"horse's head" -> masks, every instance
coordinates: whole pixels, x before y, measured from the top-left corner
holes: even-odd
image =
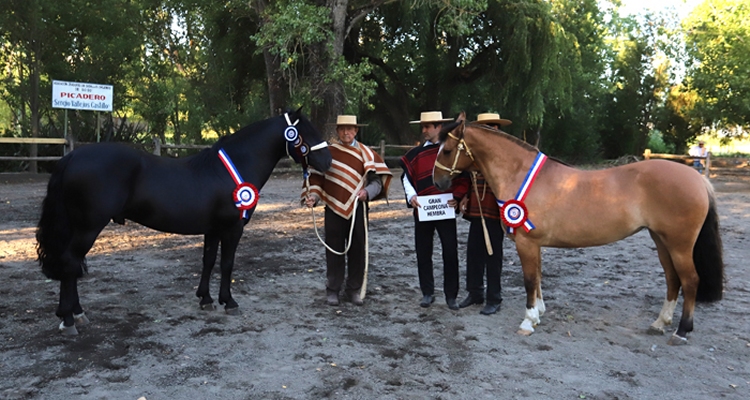
[[[332,162],[332,158],[326,142],[322,137],[322,135],[308,119],[301,114],[301,107],[295,111],[288,112],[283,115],[286,120],[287,126],[284,136],[287,141],[287,152],[297,163],[301,163],[305,167],[307,163],[317,170],[323,172],[327,171],[330,167]]]
[[[474,162],[473,157],[463,138],[465,129],[466,117],[463,111],[455,122],[444,125],[440,133],[440,139],[441,145],[435,162],[435,166],[433,170],[433,180],[437,188],[442,191],[446,191],[450,188],[452,179],[460,175],[462,171],[470,169]]]

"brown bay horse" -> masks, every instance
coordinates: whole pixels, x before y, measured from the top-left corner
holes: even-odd
[[[665,273],[667,288],[666,298],[657,318],[651,325],[648,331],[663,334],[672,321],[680,289],[683,293],[683,309],[678,328],[669,340],[670,344],[686,343],[688,332],[693,331],[693,315],[696,302],[712,302],[722,299],[724,275],[721,240],[714,193],[710,182],[690,167],[666,160],[649,160],[601,170],[580,170],[546,157],[536,148],[512,136],[484,125],[466,122],[463,112],[456,122],[445,125],[440,138],[442,144],[433,173],[436,186],[442,190],[449,189],[452,180],[465,170],[480,170],[498,199],[504,201],[501,210],[504,223],[515,243],[521,263],[527,298],[525,317],[518,332],[525,335],[531,335],[545,310],[541,289],[541,247],[573,248],[603,245],[628,237],[646,228],[656,245],[658,257]]]

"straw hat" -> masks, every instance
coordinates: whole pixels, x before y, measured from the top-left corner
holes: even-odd
[[[357,121],[357,116],[353,115],[338,115],[337,120],[335,124],[337,126],[367,126],[367,124],[358,124]]]
[[[496,124],[503,127],[512,124],[512,121],[505,119],[500,118],[499,114],[495,113],[481,113],[483,114],[478,114],[477,119],[474,123],[492,124]]]
[[[430,111],[428,112],[422,112],[420,116],[420,120],[414,121],[410,121],[410,124],[433,123],[440,123],[454,120],[451,118],[443,118],[442,111]]]

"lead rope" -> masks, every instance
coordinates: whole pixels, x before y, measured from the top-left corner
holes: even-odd
[[[482,225],[483,229],[484,237],[488,255],[493,256],[493,250],[486,225],[482,210],[481,201],[479,195],[477,184],[476,171],[472,171],[472,185],[474,188],[475,193],[478,201],[477,202],[479,208]],[[484,192],[482,198],[483,199],[486,192]]]
[[[351,245],[351,240],[356,219],[356,215],[358,203],[358,200],[355,196],[354,211],[353,209],[352,220],[349,232],[348,240],[346,241],[345,248],[341,253],[331,248],[322,238],[319,233],[318,229],[314,210],[314,206],[310,207],[312,215],[313,223],[316,235],[320,242],[325,246],[327,250],[337,255],[345,255],[348,251]],[[306,195],[305,197],[309,196],[309,173],[305,170],[305,181]]]
[[[366,290],[368,278],[369,260],[369,244],[368,233],[369,229],[368,224],[368,216],[367,205],[363,206],[364,218],[364,237],[365,241],[364,245],[365,257],[365,267],[364,271],[363,282],[360,291],[360,296],[361,300],[364,300],[366,295]]]

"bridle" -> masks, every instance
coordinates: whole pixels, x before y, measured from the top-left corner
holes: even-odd
[[[305,170],[307,169],[307,157],[310,152],[318,150],[329,146],[325,140],[313,146],[310,146],[306,143],[296,127],[300,120],[298,119],[292,122],[289,116],[289,112],[284,114],[287,125],[284,131],[284,137],[287,142],[286,149],[287,155],[293,159],[297,163],[302,165]]]
[[[459,142],[456,148],[456,154],[454,158],[452,166],[449,168],[440,163],[436,159],[435,163],[435,167],[442,170],[449,172],[449,176],[457,175],[462,173],[462,170],[457,169],[456,166],[462,151],[466,153],[466,154],[473,162],[474,158],[472,153],[465,141],[462,134],[460,138],[456,136],[450,131],[447,136]]]

